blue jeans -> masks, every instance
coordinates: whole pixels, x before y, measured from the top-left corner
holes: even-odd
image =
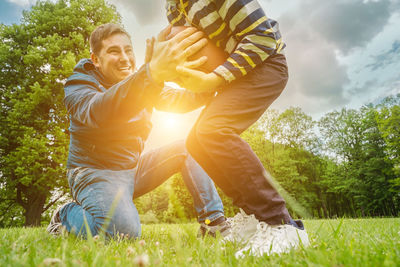
[[[74,201],[63,206],[59,213],[62,224],[68,231],[78,235],[87,236],[87,226],[92,235],[97,235],[104,225],[107,236],[114,236],[119,233],[133,237],[139,237],[141,233],[140,219],[136,208],[132,200],[154,189],[176,173],[181,172],[185,183],[193,199],[199,222],[203,222],[208,218],[211,222],[224,215],[222,202],[212,181],[202,168],[198,165],[185,149],[184,142],[176,142],[170,145],[159,148],[142,155],[136,168],[127,170],[111,170],[80,167],[68,170],[68,180]]]

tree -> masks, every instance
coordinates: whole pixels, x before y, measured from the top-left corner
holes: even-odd
[[[385,153],[387,145],[380,132],[375,118],[376,109],[371,105],[362,107],[360,110],[343,109],[339,112],[335,111],[327,114],[320,120],[320,130],[324,137],[326,144],[327,153],[336,163],[336,168],[327,175],[323,183],[327,186],[327,191],[334,194],[339,205],[336,211],[338,215],[373,215],[377,216],[388,215],[396,215],[398,202],[395,192],[391,191],[391,182],[393,179],[393,162],[385,157]]]
[[[283,144],[292,147],[301,148],[310,151],[317,151],[319,147],[319,141],[316,135],[315,130],[316,123],[311,117],[306,114],[298,107],[291,107],[280,114],[275,110],[267,110],[258,123],[259,127],[265,132],[266,136],[271,142]]]
[[[82,58],[89,56],[88,40],[91,32],[98,25],[109,22],[120,22],[120,17],[114,7],[101,0],[60,0],[55,3],[48,1],[38,1],[30,11],[24,11],[20,25],[0,25],[0,110],[0,198],[8,203],[0,206],[2,212],[8,213],[7,217],[15,217],[18,209],[6,208],[15,205],[22,207],[25,220],[24,224],[28,226],[39,225],[41,220],[41,214],[53,204],[56,199],[49,201],[52,190],[66,191],[65,166],[69,136],[65,133],[68,126],[68,118],[63,103],[63,82],[70,75],[75,64]],[[4,226],[7,221],[1,220],[0,226]]]
[[[393,161],[395,165],[394,170],[397,177],[393,180],[393,184],[397,189],[400,188],[400,93],[395,96],[391,96],[384,99],[382,103],[377,106],[376,118],[378,126],[387,145],[386,150],[387,158]]]

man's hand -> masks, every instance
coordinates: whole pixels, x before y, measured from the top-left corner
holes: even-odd
[[[159,34],[156,41],[154,42],[152,54],[149,64],[150,71],[153,78],[156,82],[161,83],[165,81],[176,81],[179,75],[179,74],[176,70],[177,65],[184,65],[188,58],[197,52],[207,44],[207,40],[204,36],[204,32],[198,31],[193,26],[179,33],[169,40],[165,40],[171,30],[171,26],[169,26]],[[205,62],[206,58],[201,58],[191,62],[191,64],[200,65]]]
[[[150,39],[146,39],[146,50],[145,59],[145,63],[149,63],[150,62],[152,58],[154,45],[155,41],[155,38],[153,37]]]
[[[180,74],[179,79],[177,82],[180,86],[196,93],[208,92],[212,92],[216,91],[219,87],[225,85],[223,84],[227,82],[223,78],[219,76],[214,73],[205,73],[201,71],[193,69],[191,68],[196,68],[196,66],[189,63],[184,63],[183,65],[177,66],[176,71]]]

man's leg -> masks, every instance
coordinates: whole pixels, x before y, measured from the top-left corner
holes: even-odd
[[[239,135],[256,121],[280,94],[286,85],[287,79],[287,69],[284,57],[280,55],[272,57],[243,78],[233,82],[223,89],[203,111],[188,137],[187,146],[189,151],[195,159],[234,202],[248,214],[254,214],[258,220],[273,224],[289,223],[290,216],[286,208],[284,200],[264,176],[265,170],[262,164],[250,147]]]
[[[153,150],[142,155],[139,161],[135,184],[134,199],[154,189],[160,185],[175,173],[181,172],[185,183],[194,201],[194,205],[199,217],[199,222],[204,222],[207,218],[212,222],[224,216],[223,205],[221,200],[212,181],[204,171],[192,158],[187,152],[183,141],[179,141],[169,145]]]
[[[113,237],[117,234],[129,235],[129,237],[136,237],[140,236],[141,230],[138,213],[132,201],[135,170],[114,171],[108,170],[102,170],[87,168],[76,168],[68,171],[68,178],[73,198],[75,202],[69,203],[60,209],[59,214],[62,225],[66,227],[68,232],[72,232],[78,235],[87,236],[87,232],[86,228],[88,227],[92,235],[98,235],[101,229],[107,226],[106,232],[107,236]]]

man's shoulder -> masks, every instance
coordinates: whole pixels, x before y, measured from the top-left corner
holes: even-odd
[[[96,87],[100,85],[100,83],[96,78],[96,68],[93,63],[90,59],[84,58],[86,59],[81,59],[74,68],[73,70],[73,74],[67,78],[66,85],[65,83],[66,86],[70,85],[79,84],[90,84]]]

